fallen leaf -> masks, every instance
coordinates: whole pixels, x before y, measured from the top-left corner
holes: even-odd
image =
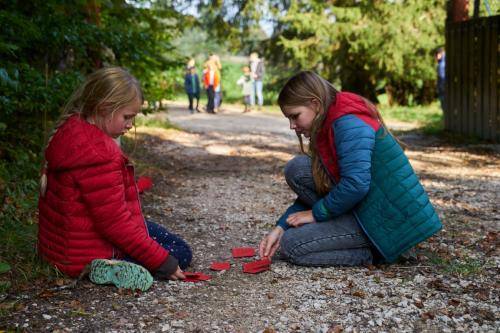
[[[362,291],[361,290],[357,290],[351,293],[354,296],[362,298],[365,298],[366,294]]]
[[[434,319],[435,315],[433,313],[429,312],[425,312],[421,314],[421,318],[425,320],[430,319]]]
[[[385,271],[384,273],[383,271],[384,276],[388,278],[392,278],[396,276],[396,273],[394,272],[389,271]]]
[[[451,288],[447,285],[440,279],[436,279],[431,281],[427,284],[428,287],[433,288],[440,291],[444,291],[448,292],[451,291]]]
[[[74,308],[80,308],[81,306],[81,302],[80,302],[77,300],[72,300],[68,305],[69,307]]]
[[[177,319],[183,319],[188,317],[189,315],[189,313],[185,311],[179,311],[174,313],[174,317]]]
[[[49,290],[43,290],[38,296],[41,298],[46,298],[53,297],[57,294],[53,291]]]
[[[480,289],[475,295],[478,299],[484,301],[488,300],[490,296],[489,295],[489,290],[485,289]]]
[[[344,329],[343,328],[341,325],[336,325],[334,326],[329,328],[327,332],[328,333],[338,333],[343,332]]]
[[[422,300],[418,299],[417,298],[414,302],[414,305],[418,308],[422,309],[424,306],[424,304]]]
[[[478,313],[483,319],[490,321],[495,321],[496,319],[496,318],[495,314],[491,311],[487,309],[480,309],[479,308]]]

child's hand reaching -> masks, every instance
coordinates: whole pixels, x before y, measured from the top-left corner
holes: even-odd
[[[165,261],[158,269],[155,273],[155,277],[159,279],[177,280],[181,279],[185,279],[185,276],[179,266],[178,261],[173,255],[169,255]]]
[[[312,210],[306,210],[308,211],[303,211],[291,214],[286,220],[287,224],[293,227],[298,227],[304,224],[310,223],[314,223],[316,222],[312,213]]]
[[[185,279],[185,276],[179,266],[177,266],[177,268],[175,272],[168,277],[169,280],[177,280],[181,279],[181,280]]]
[[[283,235],[284,230],[279,226],[274,229],[266,236],[262,239],[259,245],[259,255],[261,258],[268,257],[272,257],[278,248],[280,244],[280,240]]]

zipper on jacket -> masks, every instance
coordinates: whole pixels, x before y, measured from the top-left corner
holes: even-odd
[[[134,165],[126,160],[126,166],[127,170],[130,168],[132,172],[132,179],[136,193],[138,204],[139,204],[140,214],[143,220],[144,225],[146,230],[147,235],[150,236],[145,217],[144,216],[142,209],[142,206],[139,194],[139,190],[138,190],[136,181],[135,180],[135,170]],[[131,175],[127,174],[127,178],[128,177]]]

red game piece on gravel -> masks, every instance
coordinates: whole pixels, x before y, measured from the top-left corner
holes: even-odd
[[[269,270],[270,268],[271,261],[267,258],[263,258],[263,259],[243,264],[243,272],[246,273],[254,274]]]
[[[141,176],[137,181],[137,186],[139,193],[143,193],[144,191],[149,190],[152,186],[153,184],[151,178],[146,176]]]
[[[256,256],[255,255],[255,250],[254,248],[246,247],[241,247],[239,248],[233,248],[232,250],[232,254],[233,258],[250,257]]]
[[[186,282],[194,282],[207,281],[211,279],[211,276],[205,274],[200,272],[183,272],[185,279],[181,281]]]
[[[220,271],[229,270],[230,268],[230,263],[228,262],[213,262],[210,267],[210,269],[216,271]]]

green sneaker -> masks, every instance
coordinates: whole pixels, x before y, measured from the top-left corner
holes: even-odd
[[[151,286],[153,282],[153,278],[149,271],[140,265],[125,261],[102,259],[94,259],[91,264],[89,277],[92,282],[98,284],[113,284],[119,288],[131,289],[133,290],[138,289],[144,291],[148,290]]]

